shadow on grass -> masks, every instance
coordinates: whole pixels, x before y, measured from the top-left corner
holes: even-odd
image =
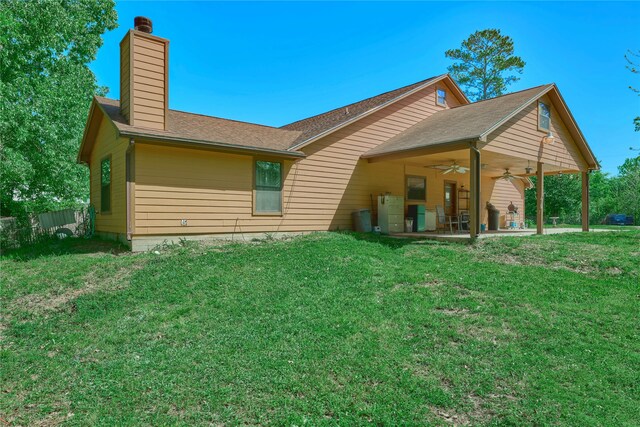
[[[356,240],[380,244],[388,247],[392,249],[400,249],[406,246],[418,244],[425,245],[445,245],[449,243],[443,242],[432,240],[426,240],[417,238],[405,237],[392,237],[374,233],[363,233],[348,231],[344,231],[339,233],[353,237]]]
[[[104,240],[96,237],[88,239],[77,237],[72,237],[64,239],[60,239],[53,237],[52,238],[30,245],[15,249],[3,250],[0,254],[0,259],[9,259],[17,261],[27,261],[43,257],[57,256],[73,254],[111,254],[115,255],[126,254],[131,254],[130,250],[122,243],[108,240]]]

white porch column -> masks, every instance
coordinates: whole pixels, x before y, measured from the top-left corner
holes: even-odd
[[[480,235],[481,209],[480,189],[481,187],[481,159],[480,152],[475,143],[473,143],[470,148],[470,201],[469,209],[470,217],[469,229],[471,238],[476,238]]]
[[[588,232],[589,230],[589,171],[583,171],[582,174],[582,231]]]
[[[537,225],[537,234],[541,235],[544,234],[544,178],[543,163],[538,161],[537,166],[537,172],[536,170],[537,178],[536,192],[537,200],[537,217],[536,221]]]

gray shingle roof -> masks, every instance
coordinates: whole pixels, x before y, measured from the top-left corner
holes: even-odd
[[[168,110],[167,125],[167,130],[158,130],[129,126],[126,119],[120,114],[119,101],[101,97],[96,97],[97,102],[114,123],[120,132],[125,135],[138,134],[150,137],[158,137],[164,139],[187,140],[198,141],[204,144],[217,144],[267,150],[286,151],[299,136],[300,132],[261,125],[184,112],[173,110]]]
[[[344,123],[352,120],[365,113],[397,98],[429,82],[434,81],[442,76],[434,76],[416,83],[390,91],[320,114],[307,118],[282,126],[281,129],[291,130],[301,132],[293,145],[296,145],[310,139]]]
[[[400,134],[372,149],[363,155],[363,157],[372,157],[397,152],[406,151],[440,144],[478,139],[520,109],[550,90],[554,86],[549,84],[521,91],[491,99],[440,111],[411,127]]]

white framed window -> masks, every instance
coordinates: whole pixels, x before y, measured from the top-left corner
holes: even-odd
[[[253,211],[254,215],[282,215],[282,178],[283,166],[282,162],[276,161],[256,160],[254,163],[254,190]]]
[[[446,92],[445,90],[441,88],[437,88],[436,91],[436,104],[442,106],[446,106]]]
[[[550,130],[551,112],[550,107],[546,104],[540,101],[538,104],[538,129],[542,131],[548,132]]]

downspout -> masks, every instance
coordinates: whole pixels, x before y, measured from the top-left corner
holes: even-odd
[[[126,182],[126,230],[127,240],[131,242],[135,220],[134,214],[135,214],[134,198],[135,192],[135,140],[131,137],[125,154]]]

